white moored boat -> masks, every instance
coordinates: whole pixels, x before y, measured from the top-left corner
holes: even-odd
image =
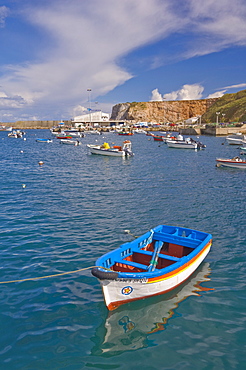
[[[134,155],[131,150],[131,142],[130,140],[126,140],[123,142],[123,146],[116,146],[110,147],[108,143],[104,143],[103,145],[94,145],[88,144],[87,147],[89,150],[91,154],[96,154],[105,156],[124,157],[132,156]]]
[[[201,149],[206,147],[205,145],[198,141],[196,141],[190,138],[188,138],[184,140],[166,140],[166,144],[167,144],[169,148],[187,149]]]
[[[67,139],[60,139],[60,143],[63,144],[72,145],[76,146],[81,145],[80,141],[79,140]]]
[[[226,138],[227,143],[230,145],[241,145],[245,143],[246,143],[246,135],[240,134],[242,133],[238,133],[236,134],[228,135]]]
[[[235,168],[246,169],[246,161],[242,159],[239,157],[235,157],[231,159],[229,159],[217,158],[216,161],[217,162],[216,165],[218,167],[228,167]]]

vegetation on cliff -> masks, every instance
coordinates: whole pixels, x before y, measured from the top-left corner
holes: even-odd
[[[226,94],[221,97],[210,107],[202,117],[202,121],[208,123],[212,122],[216,122],[217,118],[216,111],[218,114],[218,118],[219,122],[241,122],[246,121],[246,90],[243,90],[236,93],[230,94]]]

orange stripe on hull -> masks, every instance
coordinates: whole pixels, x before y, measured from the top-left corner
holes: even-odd
[[[174,276],[180,273],[188,268],[194,263],[195,263],[198,258],[208,249],[211,247],[212,243],[212,241],[210,241],[194,258],[179,268],[162,276],[154,278],[149,278],[147,283],[155,283],[160,281],[165,280]]]

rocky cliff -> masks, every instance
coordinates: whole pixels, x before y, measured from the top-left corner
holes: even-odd
[[[193,100],[171,101],[140,102],[124,103],[118,104],[113,107],[112,111],[111,120],[127,120],[149,122],[177,122],[185,120],[194,117],[200,116],[204,114],[218,99],[215,98],[211,99]]]

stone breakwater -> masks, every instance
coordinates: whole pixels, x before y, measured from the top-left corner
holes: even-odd
[[[6,126],[10,126],[14,128],[12,129],[48,129],[58,125],[61,121],[55,120],[39,120],[35,121],[21,121],[11,122],[5,123],[7,122],[2,123]],[[63,121],[66,126],[70,126],[71,125],[71,121],[69,120],[65,121]]]
[[[126,103],[122,103],[118,104],[113,107],[112,111],[111,120],[125,120],[149,122],[177,122],[186,120],[192,117],[202,116],[219,98],[212,98],[210,99],[193,100],[171,101],[140,102]]]

